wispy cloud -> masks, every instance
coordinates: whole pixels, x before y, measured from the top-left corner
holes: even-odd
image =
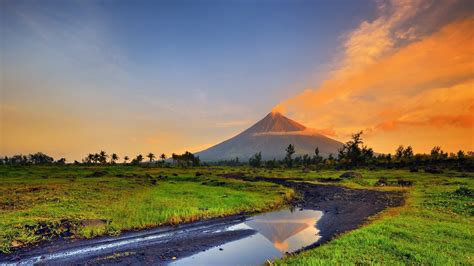
[[[417,144],[422,149],[439,144],[445,144],[445,148],[453,150],[458,148],[473,149],[474,145],[472,138],[474,116],[472,105],[474,101],[474,53],[473,49],[474,17],[460,18],[435,31],[424,29],[424,25],[411,23],[426,15],[428,10],[434,12],[451,2],[436,6],[437,2],[417,1],[378,1],[379,16],[375,20],[362,22],[355,30],[348,34],[344,46],[346,53],[341,67],[317,89],[308,89],[296,96],[282,102],[276,108],[285,111],[297,119],[312,127],[326,127],[333,126],[337,136],[344,138],[354,131],[365,130],[370,141],[381,151],[391,151],[398,143]],[[399,138],[386,138],[390,131],[399,134]],[[454,141],[450,138],[454,133],[465,137]],[[408,128],[419,129],[411,132],[409,137],[405,135]]]

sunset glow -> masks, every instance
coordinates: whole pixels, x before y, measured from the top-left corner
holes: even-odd
[[[473,49],[474,19],[469,1],[386,1],[367,1],[368,9],[358,9],[359,3],[339,5],[323,4],[330,14],[311,1],[294,4],[283,2],[268,9],[266,5],[237,4],[228,6],[209,5],[211,16],[203,18],[199,7],[187,8],[182,12],[176,12],[179,6],[165,5],[163,13],[154,14],[141,10],[163,10],[150,2],[132,7],[129,14],[150,21],[145,28],[139,20],[125,19],[126,6],[121,1],[112,6],[91,2],[78,4],[71,2],[51,5],[28,1],[3,1],[1,5],[2,27],[1,138],[0,155],[25,154],[40,151],[70,160],[80,160],[89,152],[105,150],[125,156],[152,151],[169,154],[186,150],[199,151],[237,134],[270,111],[283,113],[319,133],[345,142],[352,133],[363,130],[366,142],[378,152],[392,152],[400,144],[411,145],[419,152],[427,152],[437,144],[447,151],[474,150],[474,53]],[[235,23],[234,16],[250,18],[241,25]],[[188,30],[201,20],[194,32]],[[340,21],[334,24],[333,15]]]

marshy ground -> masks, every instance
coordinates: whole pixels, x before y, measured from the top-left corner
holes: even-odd
[[[151,168],[123,166],[95,167],[68,166],[64,167],[0,167],[2,183],[0,197],[0,239],[3,252],[10,252],[0,256],[10,258],[37,244],[41,245],[51,239],[80,239],[103,235],[118,235],[121,231],[140,230],[163,225],[176,224],[232,215],[254,213],[278,209],[291,201],[300,206],[326,211],[326,219],[317,223],[326,233],[320,243],[336,238],[316,248],[311,248],[275,262],[279,264],[374,263],[431,263],[435,264],[458,263],[473,263],[474,246],[473,225],[473,177],[472,173],[446,172],[442,174],[412,173],[406,170],[382,170],[378,171],[358,170],[362,177],[343,179],[338,178],[344,171],[310,171],[277,169],[269,170],[263,169],[219,167],[182,169],[178,168]],[[108,256],[109,260],[125,260],[133,253],[122,253]]]

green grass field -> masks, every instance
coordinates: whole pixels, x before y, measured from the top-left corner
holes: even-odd
[[[35,243],[44,237],[34,234],[34,226],[49,221],[56,232],[63,230],[60,220],[74,221],[74,236],[79,237],[90,237],[101,234],[114,234],[127,229],[138,229],[167,224],[172,224],[244,212],[258,212],[278,208],[284,205],[286,200],[294,196],[291,190],[272,184],[261,182],[247,182],[220,178],[216,174],[230,172],[245,172],[247,176],[263,176],[281,178],[301,178],[300,182],[320,182],[319,178],[336,178],[345,171],[313,171],[306,173],[300,170],[235,168],[219,167],[182,169],[178,168],[151,168],[120,166],[94,167],[70,166],[66,167],[0,167],[0,176],[2,184],[0,192],[0,238],[3,251],[8,251],[12,245]],[[400,190],[406,193],[406,204],[399,208],[389,209],[374,217],[363,227],[340,236],[323,246],[275,261],[276,264],[309,265],[374,264],[385,264],[474,265],[474,174],[446,171],[442,174],[412,173],[406,170],[357,170],[364,178],[347,180],[337,183],[346,187],[385,190]],[[401,187],[394,184],[399,179],[414,182],[411,187]],[[376,186],[378,180],[383,177],[390,186]],[[94,223],[95,219],[107,220],[101,223]],[[196,177],[196,171],[204,174]],[[164,180],[158,176],[168,176]]]
[[[122,166],[102,167],[82,167],[78,166],[50,167],[0,167],[0,240],[0,247],[3,252],[8,252],[12,246],[20,246],[30,244],[56,236],[71,233],[76,237],[90,237],[103,234],[116,234],[123,230],[139,229],[168,224],[174,224],[246,212],[260,212],[283,206],[287,200],[293,197],[292,190],[277,185],[260,182],[246,182],[221,178],[213,175],[218,172],[223,172],[227,170],[217,168],[209,170],[205,169],[188,169],[150,168]],[[203,176],[195,176],[198,170]]]
[[[421,172],[417,173],[411,173],[405,170],[392,170],[370,171],[359,170],[363,175],[362,179],[345,180],[341,184],[349,187],[388,190],[401,190],[406,192],[406,204],[401,207],[387,210],[376,217],[372,217],[371,221],[363,227],[343,235],[323,246],[284,258],[274,263],[278,265],[319,265],[374,264],[397,265],[413,264],[418,265],[474,265],[474,177],[472,173],[447,172],[435,175]],[[297,176],[311,182],[317,178],[337,178],[342,171],[326,171],[306,174],[299,172],[280,171],[271,173],[265,172],[265,175],[282,177]],[[378,187],[374,186],[381,177],[385,177],[387,181],[408,180],[414,183],[412,187],[404,188],[395,186]]]

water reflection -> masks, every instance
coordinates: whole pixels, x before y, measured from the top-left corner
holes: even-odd
[[[283,256],[287,252],[292,252],[314,243],[320,238],[316,224],[322,215],[322,211],[306,210],[298,210],[294,211],[286,210],[281,210],[256,216],[242,223],[229,227],[228,230],[234,230],[251,229],[257,231],[254,235],[222,245],[174,262],[173,264],[184,265],[257,265],[262,264],[265,260],[278,258]]]

